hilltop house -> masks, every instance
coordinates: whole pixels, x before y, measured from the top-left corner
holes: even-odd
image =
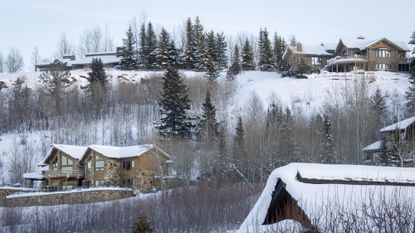
[[[403,156],[402,160],[404,166],[414,166],[415,137],[415,116],[408,118],[380,129],[380,133],[381,137],[386,137],[387,141],[391,142],[399,148],[399,153]],[[379,150],[380,152],[381,141],[377,141],[365,147],[363,150],[365,158],[365,163],[375,163],[378,156]]]
[[[328,60],[334,57],[333,52],[334,54],[334,49],[335,45],[330,43],[326,43],[318,45],[304,45],[298,41],[295,46],[288,46],[288,47],[283,56],[283,57],[288,63],[292,69],[296,70],[301,63],[309,65],[313,70],[319,70],[323,68],[327,65]]]
[[[45,158],[38,166],[42,168],[40,172],[24,173],[25,185],[32,187],[40,181],[44,183],[40,186],[50,191],[70,190],[79,187],[119,186],[132,187],[137,189],[143,192],[147,192],[161,187],[170,174],[169,166],[172,162],[170,156],[155,145],[141,145],[125,147],[116,147],[93,145],[86,147],[54,144]]]
[[[63,55],[62,59],[57,59],[64,63],[65,63],[68,70],[84,69],[90,67],[92,63],[92,59],[101,59],[101,60],[105,67],[112,68],[120,64],[121,60],[119,56],[119,51],[108,51],[106,52],[102,52],[86,53],[83,57],[76,59],[75,55],[69,54]],[[47,71],[51,62],[41,62],[35,65],[36,71]]]
[[[369,71],[384,71],[405,72],[409,72],[409,60],[407,56],[407,52],[410,51],[405,42],[393,41],[387,38],[383,38],[372,40],[360,36],[355,39],[340,39],[333,54],[335,57],[327,61],[326,70],[333,72],[349,72],[354,70],[354,68]]]
[[[243,233],[248,232],[261,232],[265,229],[276,229],[269,226],[277,226],[287,220],[292,220],[302,225],[304,232],[326,232],[318,227],[327,226],[335,222],[341,221],[342,216],[350,216],[346,213],[357,214],[368,208],[389,208],[388,203],[395,203],[402,200],[401,206],[409,205],[408,200],[412,200],[415,196],[415,168],[404,168],[352,165],[334,165],[291,163],[286,166],[275,169],[271,174],[261,195],[251,211],[242,224],[237,232]],[[374,224],[378,221],[361,221],[367,224]],[[358,216],[362,218],[371,216]],[[395,199],[399,194],[399,200]]]

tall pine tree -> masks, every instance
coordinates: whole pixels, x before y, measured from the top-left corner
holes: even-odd
[[[268,32],[266,28],[263,31],[261,28],[258,43],[258,50],[259,54],[258,61],[258,66],[259,70],[264,71],[271,71],[275,70],[275,65],[274,56],[272,51],[271,42],[269,38],[268,37]]]
[[[194,31],[192,22],[190,18],[189,17],[186,23],[186,42],[184,47],[183,62],[184,67],[191,70],[195,69],[196,65],[195,66],[196,60],[196,46],[195,33]]]
[[[323,125],[323,137],[321,145],[322,149],[321,156],[321,163],[326,163],[333,164],[337,162],[337,155],[334,149],[334,142],[332,128],[331,121],[327,115],[324,116]]]
[[[236,44],[234,50],[234,51],[232,59],[232,63],[230,67],[230,71],[231,71],[233,75],[236,75],[240,73],[242,68],[241,67],[240,55],[238,46]]]
[[[132,26],[130,25],[128,30],[126,34],[126,38],[124,39],[123,40],[123,48],[121,54],[121,61],[120,63],[121,69],[126,70],[134,70],[138,69],[138,66],[135,54],[136,53],[136,49],[135,47],[136,43],[134,35],[132,30]]]
[[[206,49],[205,39],[206,40],[203,27],[200,21],[199,17],[196,17],[195,22],[193,26],[193,30],[196,49],[195,52],[195,69],[199,71],[206,71],[207,58]]]
[[[227,44],[226,39],[223,32],[221,33],[217,33],[216,36],[216,48],[218,67],[221,71],[222,70],[228,67],[227,52]]]
[[[166,69],[171,63],[170,59],[171,53],[170,48],[171,50],[170,43],[170,37],[167,31],[163,28],[162,29],[159,37],[158,46],[158,54],[157,52],[158,57],[157,58],[158,68],[162,69]]]
[[[250,44],[248,40],[249,39],[246,39],[243,47],[242,54],[242,62],[241,67],[242,65],[242,70],[247,71],[251,70],[255,70],[254,55],[253,48]]]
[[[158,69],[157,68],[157,56],[158,58],[157,49],[157,37],[155,33],[151,22],[149,22],[147,26],[146,38],[145,49],[146,47],[147,61],[147,69],[152,70]]]
[[[187,111],[190,110],[190,100],[188,96],[187,88],[183,81],[179,75],[176,69],[169,67],[163,79],[163,88],[162,97],[160,101],[160,109],[161,117],[160,122],[158,128],[160,133],[167,135],[177,135],[186,136],[190,134],[193,126],[189,119],[187,115]]]
[[[274,55],[276,70],[280,72],[284,71],[285,70],[285,66],[283,56],[286,49],[286,43],[284,39],[277,35],[277,33],[275,33],[274,38]]]
[[[146,27],[144,22],[141,26],[139,36],[139,44],[138,55],[139,59],[138,64],[140,69],[146,69],[148,66],[147,62],[148,58],[148,56],[146,48],[147,48],[146,43]]]
[[[200,133],[201,137],[208,140],[209,141],[213,141],[218,134],[218,124],[216,120],[216,109],[211,100],[211,96],[209,91],[207,91],[206,94],[204,102],[202,106],[203,111],[200,123]]]

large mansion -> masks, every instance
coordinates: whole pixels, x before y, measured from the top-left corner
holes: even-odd
[[[349,72],[354,70],[377,71],[409,72],[409,60],[408,55],[409,49],[405,42],[395,41],[386,38],[374,39],[367,39],[360,36],[355,39],[340,39],[337,44],[329,43],[324,43],[314,46],[304,45],[298,42],[294,45],[288,47],[287,51],[284,55],[290,65],[294,68],[301,63],[309,64],[313,69],[325,69],[331,72]]]

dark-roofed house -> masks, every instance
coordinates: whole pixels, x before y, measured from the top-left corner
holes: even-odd
[[[275,169],[271,174],[262,193],[253,208],[240,227],[237,233],[260,232],[282,232],[280,231],[261,231],[274,226],[278,229],[278,224],[287,220],[294,220],[302,225],[304,232],[332,232],[329,227],[343,220],[350,220],[343,217],[354,216],[358,217],[359,221],[376,232],[376,219],[371,219],[370,212],[367,216],[361,212],[371,208],[388,208],[387,204],[399,202],[409,208],[413,208],[415,195],[415,168],[404,168],[356,165],[332,165],[297,163],[291,163],[286,166]],[[333,228],[339,232],[345,232],[339,228]]]
[[[165,179],[169,177],[169,165],[172,161],[169,155],[155,145],[147,144],[142,145],[123,147],[118,147],[95,145],[89,146],[82,160],[85,166],[85,178],[86,186],[90,187],[103,186],[125,186],[134,187],[143,192],[147,192],[154,188],[160,188],[161,184],[161,176]]]
[[[326,69],[333,72],[349,72],[354,70],[379,71],[409,72],[409,61],[407,56],[407,52],[410,51],[405,42],[393,41],[387,38],[381,38],[373,40],[367,39],[361,36],[360,36],[355,39],[340,39],[335,50],[335,57],[329,60],[327,64]]]
[[[330,43],[325,44],[315,45],[305,45],[299,42],[294,46],[289,46],[284,54],[284,59],[286,59],[291,67],[295,70],[299,64],[303,63],[307,64],[311,66],[312,70],[319,70],[326,66],[328,60],[334,57],[331,52],[334,51],[333,44],[328,44]]]

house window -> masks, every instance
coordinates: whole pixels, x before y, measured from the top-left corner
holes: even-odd
[[[388,70],[389,69],[389,65],[387,64],[376,64],[376,70],[380,70],[378,71],[383,70]]]
[[[132,167],[134,167],[134,161],[123,161],[123,169],[127,170],[131,170]]]
[[[61,159],[62,166],[62,170],[66,170],[66,171],[74,169],[73,168],[73,161],[65,156],[62,156]]]
[[[312,65],[321,65],[321,58],[317,57],[312,57],[311,60]]]
[[[389,50],[385,48],[379,48],[381,49],[376,49],[375,52],[375,56],[378,58],[390,58],[391,54],[390,50]]]
[[[95,156],[95,171],[99,171],[104,170],[105,166],[105,161],[103,160],[102,159],[100,156]]]
[[[101,180],[97,180],[94,182],[94,186],[97,187],[99,187],[104,185],[104,182]]]

